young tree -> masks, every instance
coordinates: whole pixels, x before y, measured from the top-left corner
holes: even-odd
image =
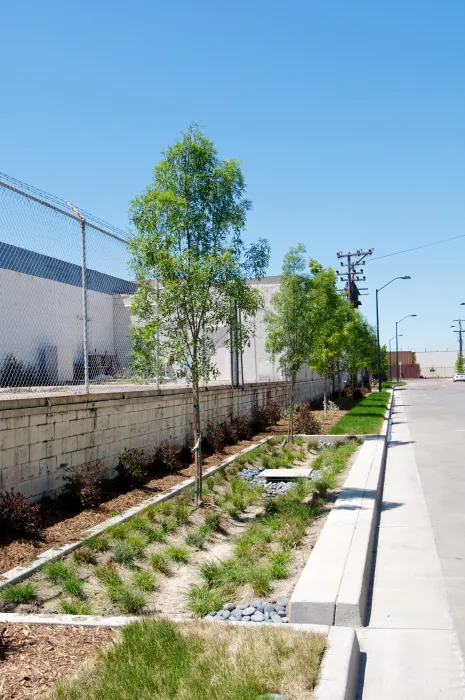
[[[158,372],[164,361],[181,364],[184,375],[192,385],[193,419],[196,467],[196,505],[200,504],[202,490],[200,382],[218,374],[214,359],[215,345],[211,336],[221,326],[229,326],[238,348],[250,341],[251,321],[261,303],[261,293],[247,284],[246,277],[263,277],[269,258],[269,245],[264,239],[246,248],[241,237],[250,203],[244,196],[245,184],[239,161],[220,159],[213,143],[193,124],[183,135],[182,139],[170,146],[154,170],[153,183],[132,201],[130,213],[136,230],[131,240],[132,265],[138,284],[132,308],[139,321],[132,329],[134,363],[140,371]]]
[[[346,370],[352,377],[352,385],[355,386],[357,375],[362,368],[369,367],[372,360],[376,352],[376,334],[374,330],[370,325],[365,317],[357,311],[351,311],[351,318],[348,329],[343,355],[343,364]]]
[[[294,413],[296,377],[300,369],[309,362],[311,347],[311,310],[310,301],[311,277],[307,269],[305,257],[305,247],[300,243],[297,247],[290,249],[284,258],[280,283],[280,289],[272,298],[273,312],[266,313],[265,320],[267,335],[265,346],[266,350],[278,364],[283,374],[290,378],[290,407],[288,431],[288,440],[293,442],[294,428]]]
[[[457,374],[463,374],[465,371],[464,364],[464,360],[462,355],[458,355],[455,365],[455,369]]]
[[[312,336],[311,367],[324,377],[324,411],[327,412],[328,402],[328,378],[333,374],[336,361],[340,358],[345,344],[348,332],[348,323],[350,316],[350,309],[347,303],[336,290],[336,274],[332,268],[325,269],[316,261],[310,260],[310,269],[313,275],[311,286]]]

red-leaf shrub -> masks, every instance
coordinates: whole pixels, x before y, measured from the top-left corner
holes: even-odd
[[[274,425],[278,423],[281,419],[282,415],[281,408],[273,399],[269,399],[266,406],[268,423],[270,425]]]
[[[39,537],[41,530],[41,525],[39,513],[40,509],[39,505],[30,503],[22,493],[12,491],[0,494],[0,534],[2,537],[19,536],[29,538],[35,538]]]
[[[121,456],[117,468],[117,472],[122,482],[129,485],[138,484],[144,481],[148,474],[148,467],[147,460],[143,452],[138,449],[133,449],[129,450],[125,450]]]
[[[89,463],[74,473],[64,478],[64,484],[62,496],[72,507],[80,509],[96,508],[100,503],[103,496],[103,491],[98,475],[102,468],[102,464],[99,462],[94,467]]]
[[[249,416],[245,414],[241,414],[236,416],[231,420],[235,428],[237,436],[239,440],[249,440],[253,434],[252,430],[251,423]]]
[[[211,422],[208,423],[202,436],[202,451],[207,453],[222,452],[226,443],[225,437],[224,424],[215,424]]]
[[[294,418],[294,427],[295,433],[307,435],[318,434],[320,429],[318,421],[313,413],[309,402],[304,402],[300,407]]]
[[[156,449],[154,455],[154,463],[170,471],[172,471],[182,466],[182,461],[179,447],[166,441],[160,444]]]
[[[263,432],[269,424],[269,419],[267,409],[266,407],[261,407],[257,404],[254,404],[251,409],[250,424],[253,434]]]

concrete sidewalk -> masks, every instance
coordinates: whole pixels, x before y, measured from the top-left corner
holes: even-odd
[[[465,676],[461,652],[448,605],[441,567],[426,506],[403,405],[405,392],[396,391],[391,441],[389,446],[375,566],[375,573],[369,627],[357,629],[362,658],[357,700],[465,700]]]

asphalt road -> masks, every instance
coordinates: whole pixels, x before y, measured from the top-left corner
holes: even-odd
[[[409,425],[412,443],[445,582],[448,599],[457,632],[465,657],[465,383],[455,383],[447,379],[410,381],[402,390],[406,418]]]

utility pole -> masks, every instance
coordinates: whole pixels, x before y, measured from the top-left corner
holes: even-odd
[[[362,303],[358,301],[359,293],[359,289],[356,284],[357,281],[366,281],[366,276],[360,277],[363,273],[363,269],[356,270],[363,262],[367,256],[372,255],[374,248],[367,251],[358,250],[355,252],[350,252],[346,253],[338,252],[337,257],[341,260],[340,266],[347,269],[338,273],[341,281],[345,281],[344,278],[347,278],[346,283],[346,288],[347,300],[352,307],[356,308]],[[342,261],[345,258],[347,262]]]
[[[465,332],[465,329],[462,329],[462,322],[465,322],[465,320],[463,319],[454,319],[454,324],[455,322],[459,324],[459,330],[453,331],[459,334],[459,354],[462,358],[463,354],[463,350],[462,333]]]

